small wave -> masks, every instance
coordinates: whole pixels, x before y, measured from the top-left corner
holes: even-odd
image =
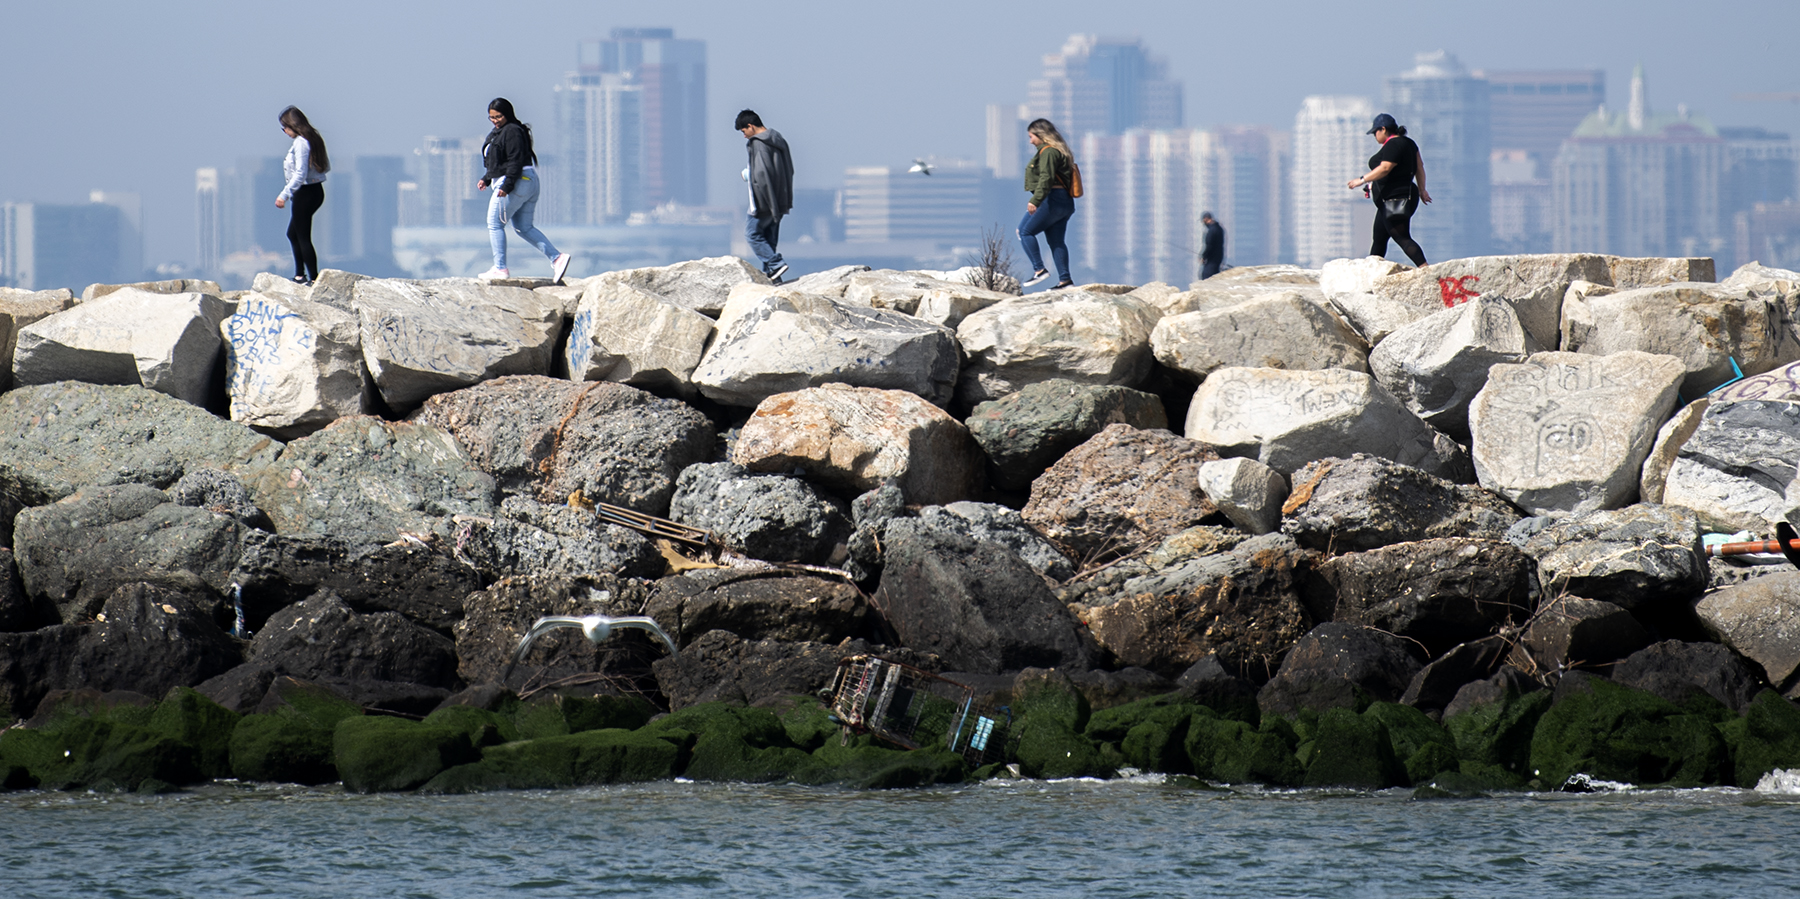
[[[1771,771],[1760,778],[1754,788],[1757,793],[1800,794],[1800,770],[1778,768]]]
[[[1569,777],[1559,789],[1560,792],[1575,793],[1625,792],[1637,789],[1633,784],[1599,779],[1583,773],[1577,773]]]

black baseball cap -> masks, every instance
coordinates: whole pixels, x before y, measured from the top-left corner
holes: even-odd
[[[1373,135],[1377,130],[1385,129],[1391,132],[1397,130],[1398,125],[1395,119],[1390,114],[1382,113],[1375,116],[1371,128],[1365,133]]]

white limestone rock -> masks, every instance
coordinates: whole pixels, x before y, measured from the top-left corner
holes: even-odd
[[[1773,523],[1783,519],[1790,505],[1786,494],[1800,464],[1800,402],[1773,400],[1744,400],[1728,402],[1710,399],[1696,428],[1674,455],[1663,491],[1663,503],[1691,508],[1709,529],[1730,533],[1740,530],[1767,532]]]
[[[217,297],[223,293],[218,283],[210,280],[192,279],[174,279],[170,280],[124,284],[90,284],[84,290],[81,297],[81,302],[87,302],[127,288],[131,288],[150,293],[172,294],[185,293],[202,293]]]
[[[1631,257],[1605,256],[1609,276],[1605,281],[1619,290],[1686,282],[1713,282],[1717,281],[1715,261],[1709,257]]]
[[[1400,271],[1376,280],[1372,291],[1413,309],[1417,319],[1473,300],[1478,297],[1498,298],[1510,301],[1527,332],[1546,350],[1558,348],[1562,302],[1570,284],[1581,279],[1601,284],[1613,284],[1605,257],[1592,254],[1544,254],[1471,257],[1436,262],[1425,268]]]
[[[608,272],[588,280],[590,286],[596,279],[620,282],[660,296],[674,304],[714,318],[720,315],[733,286],[743,283],[771,284],[770,279],[756,267],[736,256],[721,256],[685,261],[669,265]]]
[[[842,299],[852,277],[858,274],[873,271],[868,265],[846,265],[806,275],[783,285],[799,292]]]
[[[1385,277],[1409,270],[1406,266],[1380,257],[1369,256],[1360,258],[1341,258],[1327,261],[1319,271],[1317,281],[1318,285],[1329,301],[1335,302],[1340,298],[1354,295],[1376,293],[1375,285]]]
[[[718,333],[692,375],[692,382],[705,396],[727,405],[755,406],[767,397],[832,382],[872,388],[905,390],[935,403],[946,403],[953,396],[961,360],[955,334],[950,329],[896,312],[855,305],[848,302],[791,291],[784,286],[775,289],[737,288],[718,321]]]
[[[1510,300],[1482,297],[1474,301],[1443,310],[1399,328],[1387,336],[1369,356],[1369,369],[1376,379],[1415,414],[1440,431],[1465,442],[1469,438],[1468,406],[1486,383],[1489,369],[1496,363],[1517,363],[1542,349],[1523,327]]]
[[[225,301],[214,295],[199,293],[158,293],[132,288],[111,291],[35,322],[18,331],[13,362],[14,381],[21,386],[71,380],[100,384],[140,385],[199,405],[205,405],[221,351],[220,324],[227,314]]]
[[[713,319],[669,302],[659,296],[617,281],[595,280],[587,286],[573,316],[564,359],[571,379],[579,381],[609,381],[647,388],[663,388],[686,394],[692,394],[691,378],[716,330]]]
[[[1282,474],[1252,459],[1237,457],[1201,463],[1198,473],[1200,486],[1206,497],[1240,529],[1252,534],[1264,534],[1280,528],[1283,504],[1289,493],[1288,482]]]
[[[41,291],[34,291],[11,288],[0,288],[0,393],[11,388],[14,353],[18,330],[48,316],[69,308],[75,304],[74,294],[66,288]]]
[[[1631,351],[1604,356],[1557,352],[1536,353],[1520,364],[1494,364],[1485,385],[1470,407],[1471,445],[1478,482],[1534,515],[1576,513],[1619,508],[1635,499],[1642,468],[1658,430],[1673,409],[1684,368],[1675,357]]]
[[[1563,311],[1562,349],[1597,356],[1632,350],[1673,356],[1682,360],[1687,371],[1681,390],[1683,397],[1697,397],[1735,377],[1734,362],[1745,375],[1756,375],[1800,359],[1800,346],[1785,308],[1777,299],[1741,295],[1706,283],[1677,283],[1651,287],[1623,289],[1568,299]]]
[[[958,391],[958,398],[971,405],[1010,394],[1029,384],[1059,378],[1092,384],[1135,387],[1147,378],[1154,363],[1149,339],[1159,316],[1153,308],[1130,296],[1094,294],[1079,290],[1063,290],[1017,298],[988,307],[965,318],[955,332],[968,358]]]
[[[362,350],[371,377],[383,400],[396,412],[408,412],[430,396],[508,374],[548,374],[564,317],[558,302],[523,288],[495,286],[468,279],[421,281],[371,279],[355,283],[353,302],[360,320]]]
[[[1211,372],[1228,367],[1261,367],[1301,370],[1336,368],[1367,372],[1368,345],[1326,305],[1294,290],[1266,292],[1244,301],[1160,319],[1152,332],[1151,343],[1157,361],[1195,380],[1204,380]]]
[[[219,326],[225,349],[227,387],[231,420],[262,430],[286,441],[309,434],[340,418],[362,413],[366,385],[360,341],[360,322],[353,313],[295,297],[252,292],[239,299],[236,311]]]
[[[1639,483],[1639,502],[1664,504],[1668,476],[1677,455],[1698,427],[1710,402],[1710,398],[1703,397],[1680,408],[1659,430],[1651,451],[1644,463]]]

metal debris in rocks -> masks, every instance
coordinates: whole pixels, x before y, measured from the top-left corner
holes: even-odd
[[[1011,722],[1010,708],[994,709],[976,702],[974,688],[906,664],[868,655],[855,655],[840,661],[829,692],[832,720],[840,725],[845,741],[852,734],[866,734],[906,749],[917,749],[939,744],[961,755],[974,767],[1004,761]]]

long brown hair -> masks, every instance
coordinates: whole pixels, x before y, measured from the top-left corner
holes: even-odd
[[[1037,118],[1028,125],[1028,133],[1036,134],[1044,144],[1056,148],[1066,159],[1073,160],[1073,155],[1066,141],[1053,124],[1047,118]]]
[[[299,136],[306,139],[310,148],[310,165],[319,172],[323,173],[331,170],[325,142],[321,135],[314,129],[303,112],[291,104],[279,114],[279,123]]]

